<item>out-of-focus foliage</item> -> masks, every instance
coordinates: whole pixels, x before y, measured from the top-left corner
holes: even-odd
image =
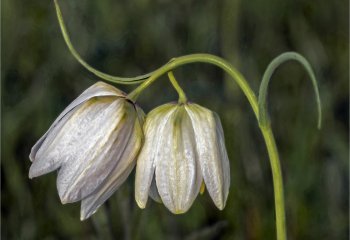
[[[290,239],[348,239],[349,224],[348,219],[348,158],[349,48],[348,1],[317,1],[287,0],[283,1],[193,0],[168,1],[133,0],[127,1],[99,0],[67,1],[59,0],[73,42],[81,54],[90,64],[103,71],[121,76],[133,76],[153,70],[174,57],[190,53],[205,52],[221,56],[232,62],[243,74],[256,92],[267,64],[280,53],[293,50],[301,53],[310,61],[317,75],[323,104],[323,127],[321,131],[316,130],[316,108],[311,84],[302,68],[296,63],[285,64],[276,73],[270,87],[269,108],[282,162],[285,186],[288,235]],[[28,179],[30,149],[59,113],[86,88],[98,80],[79,65],[67,51],[57,23],[53,2],[42,1],[3,0],[2,5],[2,40],[2,98],[1,207],[2,239],[275,239],[272,181],[266,150],[254,116],[245,98],[234,83],[221,70],[202,64],[189,65],[174,72],[190,99],[219,113],[223,123],[231,166],[231,188],[226,208],[222,211],[217,210],[207,193],[197,199],[188,213],[174,216],[162,205],[152,202],[143,210],[138,209],[134,200],[134,174],[91,219],[83,222],[79,220],[79,204],[61,205],[56,190],[54,173],[32,180]],[[162,103],[176,100],[176,94],[165,77],[159,80],[142,94],[138,103],[147,111]],[[133,87],[119,86],[127,92]]]

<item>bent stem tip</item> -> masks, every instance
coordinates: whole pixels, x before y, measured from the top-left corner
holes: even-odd
[[[280,65],[289,60],[294,60],[300,63],[304,67],[308,74],[312,83],[315,94],[316,103],[317,105],[318,117],[317,126],[320,130],[322,123],[322,113],[320,96],[316,78],[311,66],[307,60],[301,55],[295,52],[287,52],[280,55],[273,60],[268,66],[263,76],[259,91],[258,106],[259,104],[259,125],[265,126],[269,124],[269,119],[267,111],[267,97],[268,85],[274,72]]]

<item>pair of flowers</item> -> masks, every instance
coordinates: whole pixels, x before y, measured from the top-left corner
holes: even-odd
[[[48,130],[33,147],[29,157],[32,162],[29,172],[29,177],[33,178],[58,169],[57,188],[62,204],[81,201],[81,220],[87,219],[112,195],[127,178],[136,165],[135,198],[140,208],[145,208],[149,196],[155,200],[161,202],[173,213],[183,213],[187,211],[200,191],[205,185],[216,206],[220,209],[224,208],[228,194],[230,182],[230,171],[222,127],[218,116],[213,112],[196,104],[188,103],[181,104],[171,103],[160,106],[150,112],[146,117],[142,110],[121,91],[103,82],[98,82],[86,90],[61,113]]]

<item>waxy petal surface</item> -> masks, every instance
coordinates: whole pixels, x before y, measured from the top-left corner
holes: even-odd
[[[149,197],[150,197],[155,201],[159,203],[162,203],[162,201],[158,191],[156,183],[155,176],[153,176],[153,177],[150,188],[149,189]]]
[[[119,157],[119,159],[115,159],[118,163],[105,181],[95,192],[86,198],[82,200],[81,209],[81,221],[86,219],[96,212],[99,207],[114,193],[127,178],[134,167],[136,163],[136,158],[139,151],[141,147],[143,136],[141,124],[137,118],[134,127],[133,132],[130,139],[127,144],[125,150],[119,149],[119,151],[123,153]]]
[[[225,206],[229,190],[230,178],[230,174],[229,161],[225,147],[223,131],[219,118],[211,111],[196,104],[188,104],[186,109],[191,119],[195,135],[197,146],[197,150],[199,157],[199,162],[207,190],[217,207],[222,210]]]
[[[167,123],[164,131],[159,134],[161,149],[157,152],[156,163],[156,168],[155,172],[156,176],[156,182],[158,191],[164,205],[173,213],[178,214],[186,212],[191,206],[199,191],[202,179],[196,150],[196,143],[192,126],[191,120],[187,114],[183,105],[177,107],[176,111],[172,115],[170,119]]]
[[[136,167],[135,190],[135,198],[137,203],[140,208],[144,208],[146,205],[148,199],[149,191],[154,174],[155,167],[156,163],[155,161],[158,153],[162,148],[160,135],[165,129],[166,124],[172,112],[175,111],[174,104],[168,104],[159,107],[151,111],[146,118],[146,121],[144,125],[145,142],[143,147],[138,158]]]
[[[87,89],[70,104],[56,119],[47,131],[37,142],[32,148],[31,152],[29,157],[32,162],[36,159],[36,155],[38,151],[47,137],[51,134],[51,133],[53,129],[62,127],[63,126],[59,125],[60,121],[69,113],[75,109],[76,107],[90,99],[94,97],[108,96],[125,97],[125,94],[121,91],[117,89],[110,85],[103,82],[98,82],[93,85]]]
[[[135,118],[135,113],[129,116],[127,109],[131,104],[123,99],[117,99],[111,102],[107,101],[107,97],[92,103],[88,102],[84,104],[74,116],[74,120],[69,121],[70,125],[65,127],[66,133],[56,139],[57,144],[52,143],[53,149],[48,153],[61,152],[58,156],[64,159],[57,178],[57,186],[60,197],[63,203],[78,201],[92,193],[105,179],[117,164],[117,160],[122,153],[131,135],[133,125]]]

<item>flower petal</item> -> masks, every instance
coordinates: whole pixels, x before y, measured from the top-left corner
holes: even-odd
[[[165,126],[171,114],[175,109],[173,104],[167,104],[159,107],[151,111],[146,118],[146,121],[144,125],[145,142],[143,146],[137,161],[135,183],[135,199],[137,203],[140,208],[145,208],[148,198],[150,186],[153,178],[155,166],[155,159],[158,152],[162,147],[160,143],[160,133],[164,131]]]
[[[153,177],[149,191],[149,196],[155,201],[159,203],[162,203],[162,201],[157,188],[155,177]]]
[[[29,178],[31,179],[45,174],[55,170],[60,167],[62,159],[58,157],[50,158],[48,159],[47,155],[40,155],[35,157],[35,161],[33,161],[29,171]],[[41,150],[41,152],[44,152],[48,146],[48,143],[51,143],[56,137],[62,129],[62,128],[67,122],[75,112],[76,109],[67,113],[51,130],[50,134],[46,137],[44,145],[42,142],[40,146],[45,146],[39,150]],[[37,155],[37,151],[36,150],[35,155]]]
[[[113,194],[127,178],[134,167],[136,162],[135,161],[141,147],[143,137],[142,128],[140,122],[136,120],[134,129],[131,137],[125,149],[119,159],[115,159],[118,163],[114,169],[111,173],[107,178],[95,192],[86,198],[82,200],[81,209],[81,220],[84,220],[88,218],[97,211],[98,208]]]
[[[60,114],[47,131],[37,142],[32,148],[29,157],[32,162],[36,159],[36,155],[38,151],[47,137],[48,137],[55,128],[60,128],[59,124],[61,120],[63,120],[65,116],[73,110],[79,105],[94,97],[99,96],[113,96],[124,97],[125,95],[123,92],[117,89],[110,85],[103,82],[98,82],[93,85],[87,89],[78,97]]]
[[[168,121],[164,130],[159,137],[161,140],[161,148],[157,155],[155,175],[156,175],[156,184],[163,203],[170,211],[176,214],[184,213],[190,208],[200,189],[202,178],[200,168],[197,159],[198,159],[195,139],[191,121],[183,106],[177,106],[177,111],[172,114],[170,121]]]
[[[199,156],[199,161],[204,180],[208,191],[216,206],[221,210],[224,208],[228,196],[230,181],[230,172],[229,161],[225,146],[223,131],[219,117],[213,112],[196,104],[189,104],[186,109],[192,121],[194,131],[197,145],[197,149]]]
[[[78,201],[92,193],[105,179],[118,163],[114,159],[120,159],[120,155],[122,154],[131,135],[134,122],[136,118],[136,113],[134,107],[128,102],[123,99],[117,99],[110,103],[104,103],[105,98],[103,98],[88,106],[83,110],[76,114],[76,119],[69,121],[73,124],[71,128],[66,127],[67,134],[58,139],[53,151],[63,149],[65,150],[64,161],[58,173],[57,182],[57,187],[62,203]],[[89,105],[90,101],[83,105]]]

